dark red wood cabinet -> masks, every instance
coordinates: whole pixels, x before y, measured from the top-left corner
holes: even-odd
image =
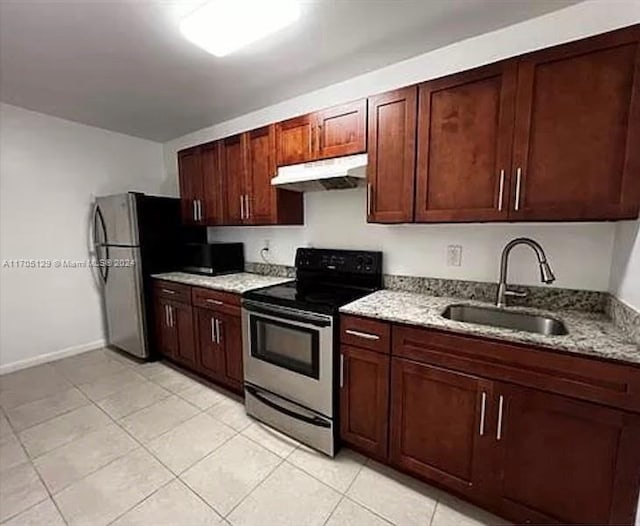
[[[517,62],[507,61],[421,84],[419,93],[415,217],[416,222],[461,221],[487,221],[507,219],[509,210],[509,180],[513,134],[514,102],[517,74]]]
[[[156,352],[193,372],[236,392],[241,393],[243,389],[242,339],[239,295],[184,285],[161,280],[154,280],[154,307],[156,327],[155,342]]]
[[[275,125],[276,155],[277,165],[281,166],[361,153],[367,150],[366,139],[367,112],[366,100],[363,99],[279,122]]]
[[[586,220],[634,218],[638,216],[638,204],[640,200],[640,47],[640,25],[530,54],[519,60],[511,187],[510,220]]]
[[[340,425],[342,441],[378,459],[385,460],[388,454],[388,421],[390,356],[365,349],[341,344],[341,371],[340,410],[341,414]]]
[[[412,222],[413,218],[415,187],[415,150],[417,106],[417,87],[413,86],[368,98],[368,154],[367,177],[367,222],[388,223]]]
[[[183,302],[184,298],[183,294],[184,288],[179,285],[175,288],[172,284],[165,282],[156,282],[154,289],[154,309],[156,325],[155,341],[159,353],[187,367],[194,367],[196,363],[196,343],[194,339],[193,314],[190,302]]]
[[[341,352],[344,361],[341,394],[341,437],[345,443],[399,469],[452,492],[516,523],[551,524],[634,524],[640,486],[640,367],[562,354],[525,345],[519,345],[343,315],[341,322]],[[367,342],[370,348],[360,348],[344,343],[346,330]],[[391,327],[390,343],[381,348],[383,325]],[[391,355],[380,352],[390,346]],[[388,396],[388,403],[377,402]]]
[[[640,204],[640,69],[640,26],[636,26],[539,51],[510,60],[424,83],[420,88],[415,215],[416,222],[494,221],[559,221],[637,218]]]

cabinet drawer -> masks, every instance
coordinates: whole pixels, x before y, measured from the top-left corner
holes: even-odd
[[[527,345],[459,335],[435,330],[393,325],[393,355],[478,375],[487,378],[504,381],[566,395],[633,411],[640,412],[640,368],[593,358],[586,358],[560,351],[555,351]]]
[[[191,288],[190,286],[173,282],[161,280],[155,280],[154,285],[154,291],[157,296],[175,301],[189,304],[191,301]]]
[[[372,319],[345,315],[341,315],[341,342],[345,344],[357,347],[364,348],[386,354],[390,354],[390,343],[391,329],[390,324]]]
[[[194,306],[205,308],[228,313],[234,315],[239,315],[240,311],[241,297],[237,294],[209,289],[193,287],[192,292],[192,299]]]

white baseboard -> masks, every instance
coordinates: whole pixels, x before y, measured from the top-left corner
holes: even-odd
[[[19,361],[12,362],[7,364],[0,365],[0,375],[3,375],[33,366],[49,362],[101,348],[106,346],[106,342],[103,338],[95,341],[80,345],[71,347]]]

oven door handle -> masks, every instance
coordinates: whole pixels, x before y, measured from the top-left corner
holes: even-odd
[[[281,413],[298,420],[319,427],[330,428],[331,424],[323,419],[316,417],[310,417],[296,412],[283,407],[263,396],[259,393],[258,389],[249,385],[245,385],[245,389],[260,402]]]
[[[327,327],[332,324],[332,320],[330,316],[314,315],[300,312],[293,309],[271,306],[264,306],[261,304],[244,300],[243,307],[248,311],[266,315],[281,319],[322,327]]]

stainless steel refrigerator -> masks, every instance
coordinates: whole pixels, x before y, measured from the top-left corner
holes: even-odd
[[[97,266],[99,281],[102,289],[107,338],[108,344],[144,360],[150,356],[153,340],[153,315],[151,307],[151,274],[179,268],[179,248],[181,240],[180,211],[179,199],[152,196],[131,192],[121,194],[98,197],[95,202],[92,225],[95,260],[99,263],[102,259],[110,264]]]

